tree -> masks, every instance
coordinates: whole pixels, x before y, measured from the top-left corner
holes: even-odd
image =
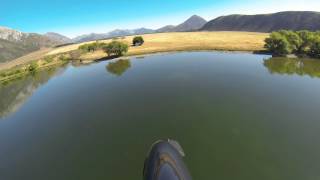
[[[310,48],[310,54],[311,56],[316,58],[320,58],[320,37],[318,37],[314,39]]]
[[[141,46],[144,42],[144,40],[142,36],[137,36],[133,38],[133,45],[136,46]]]
[[[102,48],[108,55],[109,56],[113,56],[111,55],[117,56],[121,56],[127,52],[128,50],[128,45],[124,43],[117,41],[112,41],[112,42],[107,44]]]
[[[86,44],[79,46],[79,49],[86,52],[93,52],[99,49],[100,49],[106,45],[106,43],[101,43],[97,41],[92,43]]]
[[[38,67],[38,63],[36,62],[31,62],[33,63],[29,64],[28,68],[29,72],[35,72],[36,71]]]
[[[303,42],[303,41],[297,33],[293,31],[281,30],[278,32],[283,35],[286,38],[290,45],[293,53],[299,52],[297,51],[300,49]]]
[[[298,49],[298,53],[301,54],[307,54],[312,43],[312,41],[314,37],[314,33],[311,32],[306,30],[302,30],[304,31],[298,31],[297,33],[301,39],[302,41],[300,48]]]
[[[293,50],[292,47],[287,39],[284,35],[283,33],[278,32],[274,32],[272,33],[271,33],[270,37],[265,40],[265,48],[271,52],[275,55],[279,56],[283,56],[289,54],[291,54]]]

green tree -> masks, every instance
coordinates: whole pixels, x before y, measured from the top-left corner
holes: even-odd
[[[97,50],[101,49],[107,44],[105,43],[101,43],[97,41],[95,42],[87,44],[84,44],[80,46],[79,46],[78,50],[79,49],[86,52],[93,52]]]
[[[38,67],[38,63],[36,62],[32,62],[34,63],[31,63],[28,67],[29,72],[35,72],[36,71]]]
[[[289,43],[291,47],[293,53],[299,52],[297,51],[300,49],[303,42],[303,41],[297,33],[293,31],[292,31],[283,30],[279,31],[287,40]]]
[[[318,37],[317,37],[314,39],[310,48],[310,54],[311,56],[316,58],[320,58],[320,36]]]
[[[289,54],[291,54],[293,50],[292,47],[287,39],[283,33],[278,32],[275,32],[271,33],[270,37],[265,40],[265,48],[269,51],[275,55],[279,56],[283,56]]]
[[[298,53],[301,54],[307,54],[309,50],[312,43],[314,37],[314,33],[311,32],[306,30],[302,30],[304,31],[298,31],[297,34],[298,34],[302,41],[302,42],[299,49],[298,48]]]
[[[103,46],[103,50],[109,55],[107,56],[121,56],[126,53],[127,53],[128,49],[128,45],[122,42],[116,41],[111,41],[113,42],[106,44],[107,45]]]
[[[144,41],[143,37],[141,36],[137,36],[133,38],[133,42],[132,42],[134,46],[139,46],[143,45]]]

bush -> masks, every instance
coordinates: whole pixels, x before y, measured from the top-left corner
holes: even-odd
[[[304,31],[298,31],[297,33],[300,37],[302,41],[301,45],[298,50],[298,53],[303,54],[307,54],[309,50],[309,46],[310,47],[314,37],[314,33],[311,32],[306,30],[302,30]]]
[[[34,63],[31,63],[28,67],[29,72],[35,72],[37,70],[38,66],[37,62],[32,62]]]
[[[310,48],[310,56],[317,58],[320,58],[320,39],[319,37],[315,39],[314,39],[312,44]]]
[[[92,43],[86,44],[79,46],[78,50],[79,49],[86,52],[93,52],[99,49],[100,49],[106,45],[106,43],[103,43],[96,42]]]
[[[142,36],[137,36],[133,38],[133,45],[136,46],[141,46],[144,42],[144,40]]]
[[[305,31],[296,31],[298,32],[282,30],[280,31],[271,33],[270,37],[265,40],[266,44],[265,43],[265,48],[269,51],[275,55],[280,56],[288,55],[289,54],[293,53],[301,55],[309,55],[313,57],[319,57],[318,48],[319,48],[320,36],[320,32],[312,32],[304,30]]]
[[[6,77],[6,73],[5,72],[1,72],[0,75],[2,77]]]
[[[284,35],[278,32],[273,32],[270,36],[270,37],[265,40],[265,49],[266,47],[269,51],[278,56],[283,56],[292,53],[293,50],[292,47]]]
[[[45,62],[50,63],[54,60],[53,57],[54,56],[45,56],[44,59]]]
[[[298,51],[300,48],[303,42],[299,35],[296,32],[284,30],[280,30],[279,33],[285,38],[286,38],[290,45],[290,49],[292,50],[293,53],[299,52]]]
[[[128,50],[128,45],[124,43],[117,41],[112,41],[111,43],[107,44],[103,47],[103,49],[108,55],[109,56],[113,56],[111,55],[117,56],[121,56],[127,52]]]
[[[59,58],[60,61],[67,61],[71,60],[71,57],[67,55],[60,55]]]

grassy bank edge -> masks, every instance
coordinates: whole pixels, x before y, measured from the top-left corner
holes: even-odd
[[[102,60],[113,60],[108,58],[106,54],[98,51],[92,53],[91,52],[83,54],[77,59],[72,59],[62,60],[58,58],[62,56],[66,56],[70,57],[69,53],[58,54],[50,57],[51,58],[56,59],[49,63],[42,63],[46,62],[45,58],[33,61],[34,62],[22,65],[13,68],[0,71],[0,83],[5,83],[22,77],[34,73],[28,69],[33,63],[37,63],[37,67],[33,71],[41,71],[41,70],[57,66],[59,66],[74,60],[86,63],[94,62]],[[131,57],[145,55],[151,55],[161,53],[187,52],[193,52],[200,51],[213,52],[217,51],[224,52],[240,52],[253,53],[256,51],[250,49],[246,50],[232,49],[207,48],[191,48],[190,47],[186,48],[162,49],[152,50],[140,52],[130,52],[126,54],[122,57]],[[86,57],[86,55],[98,55],[94,58]],[[2,74],[7,74],[6,76],[2,76]]]

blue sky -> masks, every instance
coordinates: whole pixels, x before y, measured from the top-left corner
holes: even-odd
[[[144,27],[151,28],[158,28],[170,24],[177,24],[194,14],[199,15],[209,20],[221,15],[236,14],[245,14],[268,13],[291,10],[303,10],[320,11],[320,0],[306,0],[298,2],[290,0],[223,0],[149,0],[89,0],[85,1],[77,0],[56,0],[52,1],[34,0],[2,0],[0,10],[0,26],[5,26],[27,32],[32,32],[43,33],[51,31],[56,32],[72,37],[83,34],[93,32],[100,33],[119,28],[124,29]]]

